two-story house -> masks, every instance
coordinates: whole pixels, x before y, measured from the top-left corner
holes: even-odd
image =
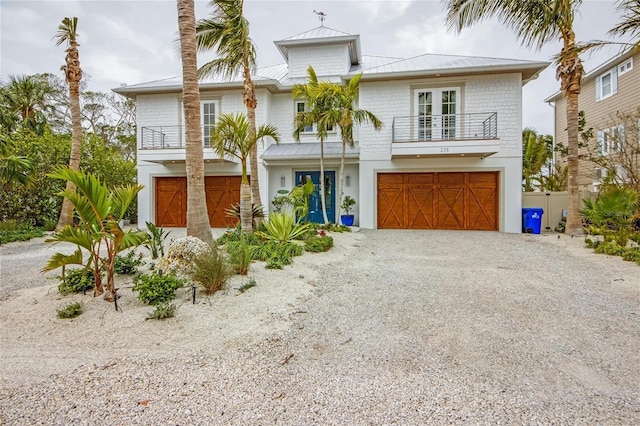
[[[640,51],[628,50],[609,59],[584,76],[578,100],[578,108],[585,113],[585,129],[593,129],[593,136],[586,146],[580,148],[579,176],[578,181],[581,189],[597,191],[603,180],[609,173],[615,173],[614,179],[621,183],[625,181],[630,168],[638,169],[638,133],[640,113]],[[562,92],[557,92],[544,101],[554,105],[555,125],[555,142],[567,146],[566,101]]]
[[[382,132],[364,124],[354,130],[356,146],[346,152],[345,194],[356,198],[356,223],[365,228],[404,228],[496,230],[516,233],[521,231],[521,146],[522,86],[548,66],[547,62],[463,56],[427,54],[406,59],[363,55],[360,36],[321,27],[275,42],[286,63],[258,69],[253,77],[257,88],[257,124],[268,123],[277,127],[282,139],[280,144],[267,143],[259,148],[259,177],[263,200],[269,210],[273,198],[310,178],[318,184],[320,146],[313,126],[305,131],[297,144],[292,135],[294,115],[305,108],[304,99],[293,99],[291,90],[295,83],[307,83],[307,67],[313,66],[320,80],[344,82],[362,71],[358,107],[372,112],[384,122]],[[117,88],[115,92],[135,98],[137,104],[138,180],[145,187],[139,196],[139,222],[150,221],[163,226],[186,226],[186,194],[184,132],[180,77]],[[237,162],[219,158],[209,146],[210,130],[219,114],[245,111],[242,101],[242,81],[211,78],[201,81],[201,93],[207,199],[211,225],[217,227],[227,225],[223,210],[238,200],[240,167]],[[340,213],[337,205],[336,182],[341,150],[340,134],[337,128],[327,139],[324,146],[326,195],[329,219],[334,220]],[[310,220],[320,220],[318,194],[311,199]]]

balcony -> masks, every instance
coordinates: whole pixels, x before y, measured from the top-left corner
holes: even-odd
[[[140,136],[138,157],[140,160],[162,164],[175,163],[184,163],[186,156],[186,141],[185,126],[179,125],[173,126],[151,126],[141,127],[140,132]],[[201,133],[203,141],[204,152],[204,161],[208,163],[213,162],[228,162],[219,156],[211,146],[211,136],[214,125],[201,126]]]
[[[497,132],[497,112],[484,113],[453,114],[445,115],[427,115],[404,117],[394,117],[392,128],[392,157],[468,156],[484,157],[497,153],[500,147],[500,142]]]

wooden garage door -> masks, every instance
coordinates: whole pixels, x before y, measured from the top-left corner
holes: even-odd
[[[498,172],[456,172],[454,173],[398,173],[378,175],[378,229],[459,229],[482,230],[498,230]]]
[[[170,227],[186,227],[187,196],[187,184],[186,177],[156,177],[156,225]],[[206,197],[210,226],[217,227],[235,226],[235,221],[227,217],[224,211],[232,205],[239,202],[239,189],[241,176],[210,176],[205,178],[205,185]]]

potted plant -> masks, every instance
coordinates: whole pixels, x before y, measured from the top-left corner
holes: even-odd
[[[355,199],[354,199],[349,195],[345,196],[341,205],[342,209],[347,213],[341,216],[341,221],[343,225],[348,226],[352,226],[354,221],[354,215],[350,214],[351,209],[356,203]]]

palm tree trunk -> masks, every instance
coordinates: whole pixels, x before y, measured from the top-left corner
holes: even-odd
[[[74,42],[72,42],[67,54],[67,59],[66,72],[69,85],[70,104],[72,124],[72,140],[69,164],[69,168],[75,171],[79,170],[82,140],[82,132],[79,85],[82,74],[79,64],[78,53]],[[55,231],[59,231],[66,225],[71,225],[73,221],[73,207],[70,201],[64,197],[60,216]],[[76,188],[73,183],[67,181],[66,190],[70,192],[74,192]]]
[[[257,106],[257,102],[255,90],[255,85],[251,77],[247,47],[245,45],[245,51],[243,55],[243,64],[244,82],[243,101],[247,110],[247,117],[249,124],[249,134],[250,140],[254,140],[256,136],[256,123],[255,110]],[[251,180],[250,184],[252,201],[253,205],[262,205],[259,184],[258,169],[257,142],[251,147],[250,154],[250,170]],[[257,222],[261,218],[256,218]]]
[[[558,67],[557,73],[561,81],[561,88],[565,94],[568,143],[568,188],[569,196],[568,213],[565,233],[570,234],[582,233],[582,227],[580,213],[580,199],[578,178],[579,174],[579,131],[578,127],[579,115],[578,98],[583,70],[581,62],[577,53],[573,53],[562,60]],[[575,45],[575,33],[570,30],[563,33],[563,52],[573,50]]]
[[[244,234],[249,234],[253,233],[253,229],[252,222],[253,219],[251,199],[251,188],[249,184],[242,182],[240,189],[240,210],[241,228]]]
[[[327,214],[326,209],[325,184],[324,163],[324,142],[322,138],[320,140],[320,190],[322,210],[324,223],[325,225],[329,223]]]
[[[204,177],[203,145],[201,132],[200,107],[200,100],[197,71],[195,16],[193,0],[178,0],[178,22],[180,37],[183,72],[183,97],[186,132],[186,163],[187,185],[187,235],[196,237],[209,244],[213,244],[213,240],[207,210]]]
[[[338,191],[339,196],[336,202],[336,208],[339,213],[341,208],[342,202],[344,195],[344,171],[345,163],[346,147],[346,143],[344,140],[342,143],[342,147],[341,160],[339,174],[339,193]],[[342,223],[340,214],[338,214],[336,220],[336,224],[341,225]]]

